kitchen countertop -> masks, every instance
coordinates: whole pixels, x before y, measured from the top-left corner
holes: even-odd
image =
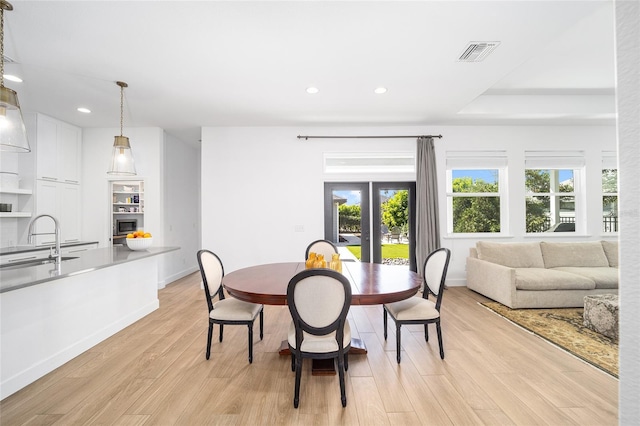
[[[124,246],[115,246],[117,247],[99,248],[73,253],[64,256],[74,257],[74,259],[63,261],[57,269],[54,263],[43,264],[18,268],[14,267],[0,268],[0,293],[2,293],[52,281],[75,275],[91,272],[100,269],[178,250],[180,247],[152,247],[146,250],[134,251]]]
[[[17,246],[0,248],[0,256],[5,255],[24,253],[46,250],[50,250],[50,247],[54,247],[54,245],[44,245],[40,246],[30,245],[20,245],[22,246]],[[60,243],[61,248],[94,244],[98,244],[98,241],[76,241],[78,242],[66,243]]]

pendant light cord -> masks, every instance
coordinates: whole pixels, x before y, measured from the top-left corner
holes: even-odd
[[[116,81],[116,83],[120,88],[120,135],[122,138],[123,134],[123,126],[124,106],[124,88],[129,86],[128,85],[128,84],[124,82],[120,81]]]
[[[123,134],[123,96],[124,86],[121,85],[120,88],[121,93],[120,98],[120,135],[122,138]]]

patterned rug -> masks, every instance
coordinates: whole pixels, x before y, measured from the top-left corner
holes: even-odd
[[[511,309],[497,302],[488,302],[481,304],[514,323],[526,329],[613,376],[618,378],[618,342],[583,326],[583,308],[543,309]]]

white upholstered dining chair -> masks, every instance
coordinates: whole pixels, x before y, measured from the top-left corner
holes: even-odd
[[[206,360],[210,358],[213,328],[214,324],[218,324],[220,329],[218,341],[222,342],[224,325],[248,325],[248,354],[249,364],[253,359],[253,326],[255,319],[259,314],[260,339],[263,339],[263,305],[246,302],[232,298],[225,298],[222,283],[224,275],[224,269],[220,258],[214,253],[208,250],[201,250],[196,253],[203,282],[209,315],[209,322],[206,352]],[[216,295],[220,299],[216,302],[212,302]]]
[[[295,371],[294,407],[298,408],[303,358],[320,359],[337,359],[342,407],[346,407],[345,373],[348,369],[348,359],[347,354],[351,344],[351,332],[349,323],[346,317],[351,303],[351,285],[345,276],[335,271],[327,269],[309,269],[298,273],[290,281],[287,288],[287,302],[292,318],[288,336],[288,345],[292,355],[292,367]]]
[[[397,362],[401,362],[401,325],[406,324],[424,324],[425,341],[429,341],[428,324],[435,323],[436,327],[441,360],[444,356],[440,318],[440,311],[448,266],[451,254],[449,249],[441,248],[430,253],[425,262],[423,270],[424,288],[422,296],[415,296],[404,300],[383,305],[384,336],[387,340],[387,316],[390,315],[396,324],[396,340]],[[435,302],[429,299],[430,294],[434,296]]]
[[[309,244],[306,250],[305,255],[305,259],[308,259],[309,253],[313,252],[317,254],[322,254],[328,263],[331,259],[333,254],[338,252],[337,247],[331,241],[325,240],[316,240]]]

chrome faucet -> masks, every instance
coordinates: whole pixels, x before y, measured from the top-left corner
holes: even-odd
[[[29,225],[28,230],[28,242],[32,243],[35,235],[55,235],[55,257],[51,252],[49,258],[55,259],[55,263],[60,266],[61,262],[60,237],[60,229],[58,220],[52,216],[48,214],[41,214],[32,219]],[[54,223],[55,229],[55,233],[35,233],[33,228],[36,221],[43,217],[48,217],[52,219]]]

